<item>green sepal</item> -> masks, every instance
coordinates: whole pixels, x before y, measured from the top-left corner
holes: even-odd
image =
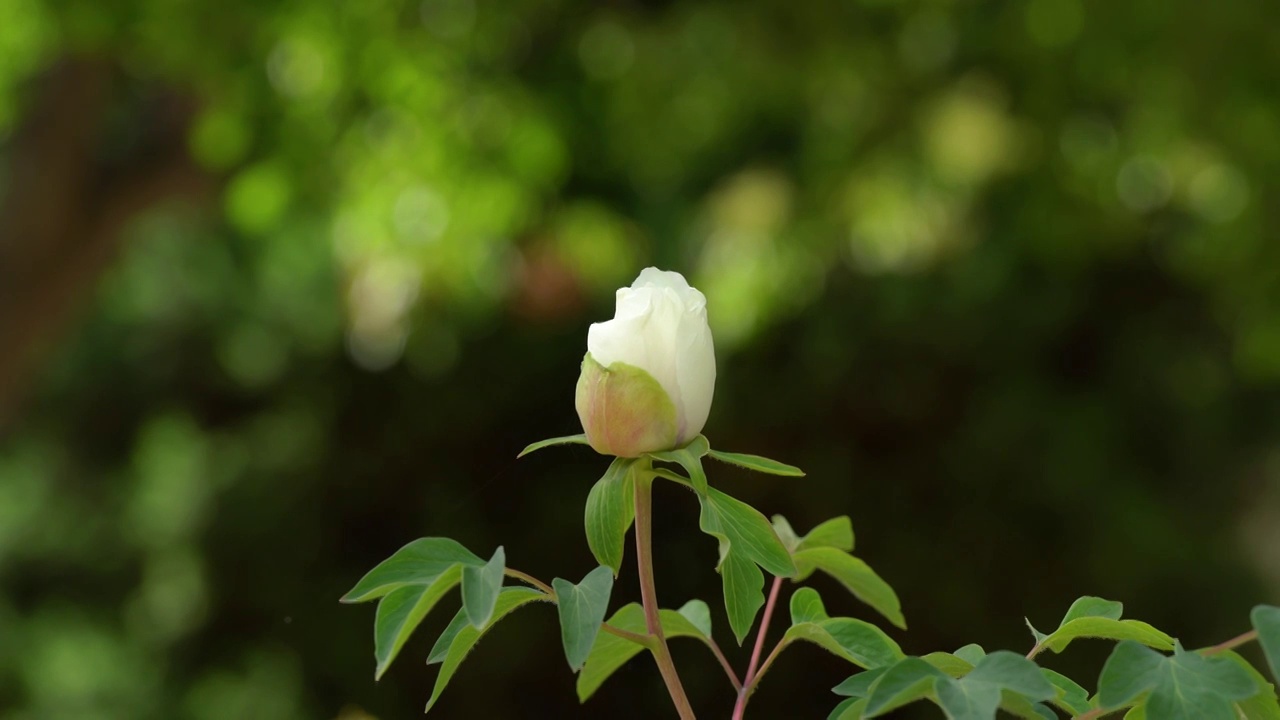
[[[702,435],[698,435],[683,447],[665,451],[648,453],[648,457],[658,461],[678,464],[685,470],[695,491],[701,495],[707,491],[708,483],[706,475],[700,459],[710,451],[709,441]]]
[[[794,477],[801,477],[805,475],[803,471],[796,467],[767,458],[754,455],[719,451],[712,449],[706,453],[713,459],[757,472],[781,476]]]
[[[547,447],[566,444],[574,444],[589,445],[589,442],[585,434],[577,434],[575,435],[565,436],[547,439],[535,442],[528,445],[517,455],[517,459],[521,458],[533,452]]]

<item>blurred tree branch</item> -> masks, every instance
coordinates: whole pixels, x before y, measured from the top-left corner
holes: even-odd
[[[10,140],[7,194],[0,202],[0,432],[11,422],[44,350],[74,316],[117,251],[129,221],[146,208],[166,199],[206,197],[210,181],[191,161],[186,152],[186,132],[195,106],[188,98],[171,90],[147,90],[140,101],[128,99],[119,75],[105,58],[78,57],[60,60],[37,79],[26,115]],[[131,138],[112,137],[112,118],[123,103],[131,115],[129,126],[143,128]]]

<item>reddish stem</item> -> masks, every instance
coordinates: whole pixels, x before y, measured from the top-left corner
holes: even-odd
[[[760,627],[750,661],[734,709],[732,720],[742,720],[744,715],[749,696],[757,679],[757,670],[759,664],[772,615],[775,609],[783,578],[775,577],[769,593]]]

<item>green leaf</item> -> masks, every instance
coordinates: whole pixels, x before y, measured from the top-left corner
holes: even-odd
[[[468,565],[462,568],[461,591],[464,609],[472,626],[478,629],[484,627],[489,621],[497,598],[502,586],[505,567],[505,553],[503,547],[499,546],[489,562],[480,567]]]
[[[1088,693],[1084,688],[1071,679],[1057,672],[1047,668],[1041,668],[1040,672],[1050,683],[1055,689],[1055,697],[1050,699],[1051,702],[1074,716],[1086,713],[1090,710]]]
[[[838,685],[832,690],[835,694],[855,698],[864,698],[868,696],[874,683],[890,666],[883,666],[854,674]]]
[[[864,713],[865,717],[875,717],[907,704],[926,698],[931,694],[938,679],[948,677],[932,665],[918,657],[908,657],[888,668],[871,687]]]
[[[431,537],[414,540],[397,551],[366,574],[340,601],[344,603],[364,602],[384,596],[396,589],[408,585],[430,585],[442,574],[457,564],[483,566],[485,562],[452,539]]]
[[[985,682],[1012,691],[1034,701],[1048,700],[1056,695],[1053,686],[1040,672],[1038,667],[1033,662],[1018,654],[1007,651],[996,651],[985,656],[976,664],[974,670],[963,679],[969,683]]]
[[[833,547],[816,547],[798,551],[793,556],[803,578],[805,569],[815,568],[829,574],[859,599],[877,611],[897,627],[906,629],[906,622],[900,608],[900,603],[893,589],[863,561]]]
[[[846,552],[853,552],[855,539],[850,518],[846,516],[841,516],[826,521],[813,528],[808,534],[801,538],[796,549],[801,550],[816,548],[833,548]]]
[[[438,601],[460,581],[463,569],[456,563],[440,574],[428,585],[408,585],[400,586],[383,597],[378,605],[375,621],[375,656],[376,662],[375,679],[380,679],[386,671],[412,633]]]
[[[1008,690],[1002,690],[999,709],[1025,720],[1058,720],[1057,714],[1050,708],[1041,703],[1030,701],[1020,695]]]
[[[939,703],[950,720],[994,720],[1001,698],[1000,688],[984,683],[966,683],[961,680],[947,678],[937,682],[935,688]]]
[[[792,596],[790,602],[790,612],[793,625],[808,622],[820,622],[829,618],[821,599],[816,590],[806,587],[797,590]]]
[[[742,645],[754,622],[756,615],[765,602],[762,590],[765,578],[757,565],[739,554],[731,553],[722,560],[719,570],[721,577],[726,614],[738,645]]]
[[[499,595],[490,622],[485,628],[479,630],[465,623],[452,638],[446,651],[430,697],[425,711],[430,711],[466,656],[485,633],[510,612],[532,601],[538,600],[549,601],[551,597],[536,589],[524,587],[509,587],[503,589]]]
[[[1025,657],[1006,651],[997,651],[984,656],[969,674],[958,680],[947,678],[939,680],[935,688],[939,703],[952,720],[992,720],[1005,697],[1003,691],[1009,691],[1032,703],[1053,698],[1056,693],[1051,684],[1041,675],[1037,666]],[[1029,712],[1039,712],[1032,707]]]
[[[518,455],[517,458],[521,458],[535,451],[552,446],[566,444],[580,444],[585,445],[589,444],[586,434],[576,434],[578,435],[565,436],[547,439],[533,443],[524,448]]]
[[[1123,604],[1119,602],[1091,596],[1084,596],[1079,598],[1071,605],[1060,624],[1059,628],[1076,619],[1084,617],[1101,617],[1115,620],[1119,620],[1122,616],[1123,610]]]
[[[905,657],[897,643],[877,627],[863,621],[850,618],[828,618],[817,593],[810,588],[801,588],[793,598],[792,608],[793,618],[800,618],[802,622],[795,622],[786,632],[780,642],[787,645],[799,640],[811,642],[856,665],[868,669],[890,665]],[[801,598],[798,602],[794,599],[797,595]]]
[[[1236,703],[1236,709],[1241,716],[1241,720],[1280,720],[1280,702],[1278,702],[1274,686],[1255,668],[1239,654],[1232,651],[1225,651],[1220,656],[1235,663],[1243,669],[1253,680],[1256,692],[1252,697]]]
[[[438,638],[429,653],[426,661],[428,665],[436,664],[443,662],[454,639],[463,628],[470,625],[465,608],[460,608]]]
[[[1066,622],[1043,640],[1041,644],[1056,653],[1061,653],[1072,641],[1082,638],[1096,638],[1119,641],[1131,640],[1162,650],[1173,650],[1174,639],[1148,624],[1137,620],[1118,620],[1102,617],[1081,617]]]
[[[954,653],[955,656],[964,660],[970,664],[976,666],[986,655],[985,651],[979,644],[971,643],[958,648]]]
[[[780,515],[774,515],[771,519],[772,525],[777,535],[789,552],[795,552],[801,540],[784,516]]]
[[[942,652],[932,652],[920,658],[951,677],[956,678],[964,676],[972,670],[976,660],[972,662],[953,654]]]
[[[590,490],[585,507],[585,527],[588,546],[600,565],[611,568],[615,577],[619,573],[625,550],[626,535],[634,519],[634,490],[633,459],[616,458],[603,476]]]
[[[770,459],[754,455],[719,451],[711,449],[706,453],[711,457],[722,462],[738,466],[746,469],[768,474],[793,477],[801,477],[805,475],[803,471],[796,467]]]
[[[1124,641],[1118,644],[1104,665],[1099,681],[1098,702],[1104,709],[1115,709],[1126,706],[1145,693],[1149,693],[1145,702],[1148,715],[1161,720],[1236,720],[1237,716],[1232,703],[1249,698],[1258,692],[1254,682],[1244,669],[1228,659],[1206,657],[1175,647],[1173,656],[1162,655],[1134,641]]]
[[[1270,665],[1273,677],[1280,678],[1280,607],[1258,605],[1251,612],[1251,622],[1258,635],[1258,640]]]
[[[1141,702],[1129,709],[1124,716],[1124,720],[1147,720],[1146,703]]]
[[[705,637],[710,638],[712,634],[712,622],[710,609],[705,601],[694,599],[685,603],[677,612],[691,623]]]
[[[557,597],[557,606],[565,655],[572,670],[576,672],[580,669],[588,656],[605,617],[614,579],[611,568],[600,566],[588,573],[580,583],[576,585],[560,578],[554,578],[552,585]]]
[[[709,452],[709,444],[705,436],[699,435],[684,447],[673,450],[647,454],[654,460],[679,464],[685,469],[696,492],[701,495],[707,491],[708,487],[707,479],[701,463],[701,458]]]
[[[642,645],[608,633],[602,633],[597,638],[578,676],[576,687],[579,700],[584,703],[602,684],[609,677],[629,660],[644,649]],[[668,639],[682,637],[693,637],[709,644],[708,637],[698,625],[680,612],[663,609],[659,615],[664,634]],[[632,603],[621,608],[607,621],[611,626],[640,635],[647,635],[647,628],[643,608],[640,604]],[[692,601],[684,607],[689,606],[698,601]]]
[[[865,699],[860,699],[850,698],[838,704],[828,716],[827,720],[861,720],[866,703]]]
[[[757,564],[776,576],[794,576],[796,572],[791,556],[765,517],[752,507],[714,488],[708,488],[699,497],[701,503],[700,526],[704,532],[718,538],[720,559],[716,569],[721,573],[726,608],[731,627],[740,645],[750,630],[757,612],[764,601],[762,590],[764,579]]]

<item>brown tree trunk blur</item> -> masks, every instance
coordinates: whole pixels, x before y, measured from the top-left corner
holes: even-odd
[[[24,119],[9,140],[7,193],[0,201],[0,434],[10,425],[45,353],[84,303],[115,256],[130,219],[166,197],[205,197],[209,184],[186,154],[186,133],[193,105],[174,92],[153,92],[137,107],[128,107],[123,79],[107,60],[100,58],[69,58],[57,63],[36,80]],[[112,137],[111,121],[118,117],[123,104],[131,137]]]

